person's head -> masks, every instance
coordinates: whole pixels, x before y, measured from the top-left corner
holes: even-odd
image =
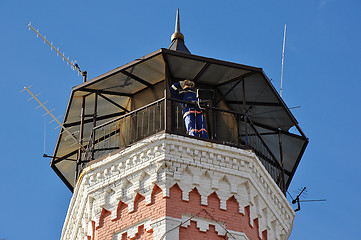
[[[187,79],[185,80],[184,81],[184,88],[183,86],[184,90],[186,88],[193,88],[195,85],[196,84],[192,81],[188,79]]]

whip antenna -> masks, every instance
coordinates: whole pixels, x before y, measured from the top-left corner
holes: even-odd
[[[281,80],[280,93],[281,98],[282,96],[282,92],[283,76],[283,72],[284,62],[285,48],[286,32],[286,25],[285,23],[284,34],[283,44],[282,59],[281,75]]]

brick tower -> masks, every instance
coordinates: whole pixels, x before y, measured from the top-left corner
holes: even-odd
[[[172,43],[168,49],[161,49],[102,75],[73,88],[63,125],[79,138],[80,147],[61,130],[52,161],[52,167],[73,193],[63,228],[61,239],[101,240],[150,239],[223,239],[256,240],[287,239],[291,232],[295,213],[286,199],[285,194],[308,142],[297,122],[264,73],[262,69],[244,65],[207,58],[191,54],[185,45],[179,26],[179,16],[177,11],[176,31],[172,36]],[[183,102],[170,96],[169,89],[172,84],[185,79],[192,79],[198,88],[199,102],[186,103],[205,112],[208,135],[207,139],[187,135],[181,109]],[[299,131],[297,135],[288,131],[291,127]]]

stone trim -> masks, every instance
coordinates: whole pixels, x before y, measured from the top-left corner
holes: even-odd
[[[182,222],[184,222],[185,223],[180,226],[187,228],[190,224],[190,221],[195,221],[198,228],[203,232],[207,232],[209,229],[209,225],[213,225],[215,226],[215,230],[219,236],[225,236],[226,232],[226,230],[225,223],[218,222],[210,220],[209,219],[196,216],[184,215],[182,215]]]
[[[179,239],[179,228],[177,229],[175,228],[181,224],[181,219],[180,219],[167,216],[162,218],[152,221],[151,225],[153,228],[153,234],[154,240],[174,240]]]
[[[232,237],[228,236],[230,240],[236,238],[236,240],[249,240],[245,233],[236,231],[233,231],[225,228],[225,223],[218,222],[210,220],[206,218],[202,218],[197,216],[183,215],[182,216],[182,222],[185,222],[181,226],[186,228],[190,225],[190,221],[195,221],[197,226],[200,230],[201,231],[205,232],[209,230],[209,225],[211,225],[215,226],[215,230],[219,236],[224,236],[227,234],[226,230],[228,231],[231,236]],[[192,219],[189,218],[193,217],[192,218]]]
[[[112,213],[112,219],[116,218],[117,208],[119,201],[127,203],[129,212],[134,211],[134,201],[138,193],[145,197],[146,203],[150,203],[152,191],[155,183],[161,188],[165,197],[169,195],[169,190],[176,182],[183,192],[182,200],[187,201],[189,192],[196,187],[201,195],[201,205],[207,205],[207,197],[214,192],[219,196],[221,209],[226,209],[226,201],[233,195],[239,204],[239,212],[244,213],[245,206],[250,206],[250,223],[253,224],[253,220],[258,218],[260,235],[265,229],[269,235],[268,239],[287,239],[291,232],[295,213],[285,197],[254,153],[248,151],[219,144],[214,144],[200,140],[163,133],[143,140],[120,152],[90,166],[84,170],[83,175],[76,187],[70,204],[63,228],[61,239],[81,239],[92,235],[92,221],[98,226],[101,213],[103,208]]]
[[[152,229],[151,224],[151,220],[149,219],[145,220],[144,220],[130,226],[126,228],[121,231],[114,234],[112,240],[122,240],[122,235],[125,233],[127,233],[127,237],[128,237],[131,239],[135,237],[138,232],[138,228],[143,225],[144,225],[144,229],[145,231],[149,231]]]

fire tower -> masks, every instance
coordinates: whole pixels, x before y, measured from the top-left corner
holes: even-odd
[[[62,129],[59,135],[51,166],[73,194],[63,228],[61,240],[75,239],[90,240],[111,239],[115,240],[136,239],[221,239],[254,240],[287,239],[291,232],[295,213],[286,199],[285,194],[307,145],[308,141],[294,117],[261,68],[208,58],[191,54],[185,44],[184,37],[180,30],[179,15],[177,11],[176,29],[171,38],[171,44],[168,49],[163,48],[74,87],[71,93],[63,124],[72,133],[72,137]],[[212,93],[202,106],[207,122],[208,139],[199,138],[186,135],[180,100],[171,98],[169,89],[172,84],[187,79],[194,81],[199,92]],[[289,132],[292,127],[298,134]],[[80,145],[75,142],[73,137],[79,141]]]

